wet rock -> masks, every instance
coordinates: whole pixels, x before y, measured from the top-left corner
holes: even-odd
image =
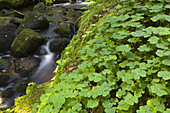
[[[16,10],[14,10],[13,13],[14,17],[17,17],[23,19],[25,15],[22,13]]]
[[[24,29],[16,38],[13,42],[11,46],[13,54],[16,56],[20,56],[19,57],[23,56],[27,56],[34,52],[44,41],[44,37],[43,37],[36,32],[30,29]]]
[[[17,9],[31,5],[33,5],[34,4],[36,0],[18,0],[20,1],[16,0],[0,0],[0,9],[5,8],[12,8]]]
[[[71,32],[70,28],[69,28],[68,24],[64,23],[65,22],[60,22],[56,27],[54,30],[55,33],[57,33],[62,37],[69,37],[69,36]]]
[[[47,19],[43,14],[38,12],[39,11],[33,11],[31,12],[27,15],[25,16],[22,22],[17,30],[18,35],[22,30],[24,30],[25,28],[34,29],[32,30],[39,29],[37,30],[41,29],[44,29],[48,27],[49,25],[49,23]]]
[[[57,53],[62,51],[69,43],[69,39],[67,38],[60,38],[51,42],[50,49],[52,52],[56,52]]]
[[[68,0],[53,0],[53,3],[57,4],[60,3],[65,3],[70,1]]]
[[[18,92],[22,93],[26,91],[26,88],[28,83],[26,82],[22,82],[16,86],[16,88],[17,92]]]
[[[3,87],[7,85],[8,84],[8,80],[11,78],[7,75],[2,73],[0,73],[0,87]]]
[[[11,49],[10,48],[10,47],[12,43],[16,36],[16,33],[15,32],[18,26],[14,24],[8,22],[12,19],[11,18],[5,17],[0,17],[0,53],[5,52]]]
[[[10,23],[17,24],[15,25],[20,25],[22,20],[23,19],[17,18],[12,18],[10,21]]]
[[[15,66],[15,72],[16,72],[25,77],[25,76],[29,76],[29,75],[35,68],[39,66],[40,60],[40,59],[33,57],[26,57],[22,58],[18,58],[16,59],[14,64]]]
[[[1,92],[0,94],[2,98],[8,98],[12,97],[15,93],[15,90],[13,88],[10,88],[6,89],[6,90]]]
[[[45,9],[46,7],[44,3],[42,2],[38,3],[38,4],[34,6],[33,10],[36,11],[40,11]]]

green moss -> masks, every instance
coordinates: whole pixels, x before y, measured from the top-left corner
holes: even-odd
[[[45,93],[45,89],[50,86],[50,83],[46,83],[39,85],[35,85],[28,87],[26,91],[26,95],[24,95],[20,97],[15,100],[15,105],[13,109],[12,108],[11,112],[22,113],[30,113],[32,109],[32,105],[35,103],[39,103],[40,101],[40,96]]]
[[[11,17],[0,17],[0,23],[2,22],[5,23],[3,22],[8,22],[13,18]]]
[[[24,29],[15,39],[11,46],[13,51],[14,55],[19,56],[26,56],[30,54],[32,52],[33,52],[43,43],[44,39],[43,37],[36,32],[30,29]]]
[[[63,22],[61,22],[61,24],[60,22],[58,26],[57,24],[57,26],[54,30],[54,32],[59,33],[62,38],[64,37],[68,37],[68,35],[69,35],[71,31],[67,24]]]

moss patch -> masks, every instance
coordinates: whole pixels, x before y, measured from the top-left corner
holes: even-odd
[[[50,86],[50,83],[46,83],[39,85],[35,85],[28,87],[26,91],[26,95],[20,97],[15,100],[15,105],[13,109],[12,108],[11,113],[12,111],[18,113],[30,113],[32,109],[32,105],[35,103],[39,103],[40,101],[40,96],[45,93],[45,89]]]

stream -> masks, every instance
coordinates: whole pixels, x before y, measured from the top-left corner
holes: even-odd
[[[77,0],[77,3],[72,4],[68,3],[60,4],[53,4],[52,6],[48,6],[40,13],[43,13],[47,19],[49,23],[49,27],[45,29],[39,30],[34,30],[42,36],[43,36],[45,40],[43,44],[37,48],[34,52],[27,56],[23,57],[18,57],[14,56],[9,47],[4,47],[8,45],[7,44],[3,46],[0,42],[1,47],[0,45],[0,110],[4,110],[13,106],[14,104],[14,99],[18,98],[20,96],[24,95],[26,90],[27,84],[31,82],[35,82],[37,84],[41,84],[50,81],[54,76],[55,75],[54,70],[55,70],[57,66],[56,61],[60,58],[60,54],[61,52],[66,46],[74,35],[76,35],[76,31],[78,30],[77,24],[77,20],[85,9],[81,9],[89,3],[81,3],[82,1],[81,0]],[[55,32],[54,29],[62,22],[64,22],[70,30],[69,34],[68,34],[67,38],[62,38],[64,37],[60,34]],[[6,19],[8,17],[13,17],[10,10],[2,10],[6,12],[6,14],[4,14],[4,12],[0,14],[0,18],[1,16],[3,21],[0,27],[0,30],[4,29],[3,26],[10,25],[12,24],[5,24],[10,22]],[[9,28],[4,32],[0,32],[0,35],[4,35],[3,33],[6,33],[5,37],[8,37],[13,32],[12,27],[6,27],[4,28]],[[26,8],[18,10],[26,15],[32,11],[32,6],[31,8]],[[16,30],[18,26],[14,25],[12,25],[15,30],[12,36],[13,40],[8,43],[12,44],[12,42],[16,37],[17,35]],[[10,30],[10,33],[6,32]],[[5,20],[6,21],[3,20],[5,16]]]

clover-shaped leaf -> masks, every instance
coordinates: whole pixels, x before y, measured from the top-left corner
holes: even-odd
[[[141,77],[146,77],[146,71],[139,69],[141,68],[137,68],[134,70],[132,70],[132,75],[135,79],[139,79]]]
[[[127,45],[120,45],[119,47],[118,45],[116,49],[119,51],[125,52],[129,52],[131,49],[132,48]]]
[[[89,108],[94,108],[98,106],[99,102],[99,100],[95,99],[90,99],[89,101],[88,99],[87,106]]]
[[[170,78],[170,72],[168,71],[159,71],[158,73],[158,77],[161,77],[165,80],[169,80]]]
[[[138,49],[138,50],[142,52],[146,51],[150,51],[151,49],[146,45],[142,45],[136,49]]]
[[[164,89],[166,89],[163,85],[159,84],[154,84],[156,85],[151,86],[151,90],[152,92],[157,94],[159,96],[167,95],[168,94],[166,90]]]
[[[152,44],[154,44],[158,43],[159,39],[158,37],[154,36],[153,36],[147,40]]]
[[[165,65],[170,66],[170,58],[168,58],[164,60],[161,62]]]

